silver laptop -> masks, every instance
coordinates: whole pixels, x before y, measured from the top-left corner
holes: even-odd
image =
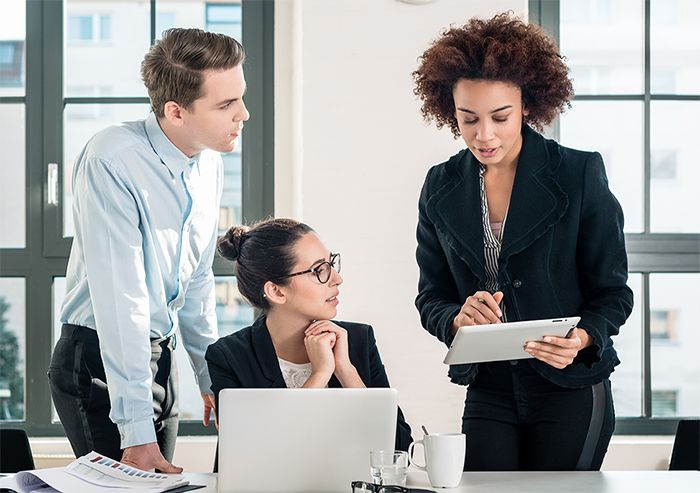
[[[287,492],[349,492],[352,480],[370,481],[369,450],[394,450],[397,414],[397,390],[385,388],[366,389],[224,389],[219,395],[219,460],[218,493]]]

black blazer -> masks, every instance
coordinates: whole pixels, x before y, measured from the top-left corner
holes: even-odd
[[[211,388],[215,396],[218,410],[218,397],[220,390],[227,388],[286,388],[277,357],[264,317],[260,317],[253,325],[222,338],[208,347],[205,357],[207,361],[212,384]],[[366,387],[390,387],[371,326],[357,323],[332,321],[337,325],[347,330],[349,357]],[[402,412],[399,408],[398,413],[395,445],[397,450],[407,450],[412,440],[410,427],[406,422]],[[331,388],[343,387],[334,375],[327,384]]]
[[[608,377],[619,362],[611,338],[631,313],[633,302],[632,290],[627,286],[627,264],[621,207],[609,189],[602,158],[599,153],[573,150],[547,139],[524,124],[522,148],[515,177],[499,261],[498,284],[503,293],[509,321],[581,316],[579,325],[593,337],[594,345],[580,352],[573,363],[561,371],[538,360],[527,360],[541,375],[560,386],[575,388],[591,385]],[[478,161],[467,148],[444,162],[429,169],[420,197],[416,256],[420,271],[418,294],[415,302],[424,328],[449,346],[452,339],[449,327],[467,297],[484,288],[486,280]],[[474,380],[479,364],[450,366],[449,374],[453,382],[466,385]]]

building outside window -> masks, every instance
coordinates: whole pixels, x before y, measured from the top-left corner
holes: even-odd
[[[22,87],[24,84],[24,40],[4,40],[0,39],[0,87]]]
[[[69,15],[67,23],[68,31],[68,41],[74,43],[85,43],[106,42],[111,41],[111,16],[107,14],[81,14],[79,15]]]

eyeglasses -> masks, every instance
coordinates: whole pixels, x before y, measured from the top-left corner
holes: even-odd
[[[353,481],[351,484],[353,493],[436,493],[435,491],[431,490],[415,488],[409,488],[396,485],[379,485],[362,481]]]
[[[341,261],[339,253],[332,254],[331,252],[329,261],[325,261],[309,269],[279,277],[274,280],[277,280],[309,273],[314,273],[319,282],[323,284],[327,283],[330,280],[332,269],[339,273],[341,269]]]

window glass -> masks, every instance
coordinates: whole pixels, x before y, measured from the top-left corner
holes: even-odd
[[[99,17],[100,23],[100,41],[111,41],[111,15],[102,15]]]
[[[233,153],[223,154],[224,172],[224,180],[219,220],[219,234],[225,233],[231,226],[241,224],[242,222],[242,176],[241,141],[239,140],[237,149]]]
[[[159,0],[156,5],[157,13],[157,27],[156,34],[160,39],[163,30],[172,27],[194,27],[213,32],[224,33],[241,42],[242,11],[240,1],[228,2],[215,2],[200,0],[183,1],[179,0]]]
[[[634,305],[632,313],[626,322],[620,329],[620,334],[612,339],[621,363],[615,369],[611,376],[611,381],[615,408],[617,417],[639,417],[642,413],[642,370],[643,366],[642,359],[642,315],[643,311],[642,280],[642,274],[630,274],[628,283],[634,294]]]
[[[236,279],[232,277],[216,277],[216,308],[219,336],[222,337],[253,324],[253,309],[242,297],[238,291]],[[180,386],[179,403],[180,419],[187,420],[202,420],[203,405],[199,389],[195,381],[191,366],[180,337],[175,351],[178,368],[179,386]]]
[[[560,140],[563,145],[577,149],[600,152],[604,160],[610,188],[622,206],[625,221],[624,228],[627,233],[642,232],[644,228],[644,171],[643,140],[643,106],[641,102],[631,101],[574,101],[571,110],[563,115],[560,120]]]
[[[242,11],[240,5],[230,4],[208,4],[206,8],[206,22],[208,31],[219,32],[230,36],[241,42]]]
[[[68,38],[69,42],[76,41],[92,41],[93,37],[93,20],[91,15],[70,15],[68,18]]]
[[[651,165],[650,188],[651,231],[655,233],[700,233],[700,196],[697,191],[700,181],[700,168],[697,157],[696,140],[700,132],[700,120],[697,115],[700,110],[700,101],[651,101]]]
[[[0,96],[25,96],[25,50],[26,34],[25,30],[26,22],[26,0],[2,0],[2,13],[0,17]]]
[[[108,80],[113,95],[123,97],[148,96],[140,76],[140,64],[149,47],[150,39],[150,2],[135,0],[110,0],[98,1],[64,0],[67,36],[64,45],[63,65],[64,87],[83,87],[86,93],[72,94],[78,97],[90,97],[94,95],[93,87],[104,86]]]
[[[17,420],[23,420],[25,415],[24,401],[25,391],[25,337],[26,331],[25,280],[21,278],[0,278],[0,421]]]
[[[641,94],[644,89],[644,71],[643,67],[644,45],[644,0],[639,0],[560,0],[560,48],[571,70],[576,94]]]
[[[697,32],[697,19],[700,19],[700,2],[684,0],[655,0],[650,2],[651,14],[650,32],[651,40],[651,87],[652,93],[663,94],[700,94],[700,37]]]
[[[25,156],[25,104],[0,104],[0,147],[2,154],[0,161],[0,211],[0,248],[24,248],[26,244],[26,198],[25,171],[26,167]]]
[[[700,415],[700,361],[698,348],[700,347],[700,332],[697,328],[700,317],[700,306],[697,301],[700,290],[700,273],[675,273],[673,274],[650,274],[651,342],[651,357],[652,411],[653,417],[687,417]]]

